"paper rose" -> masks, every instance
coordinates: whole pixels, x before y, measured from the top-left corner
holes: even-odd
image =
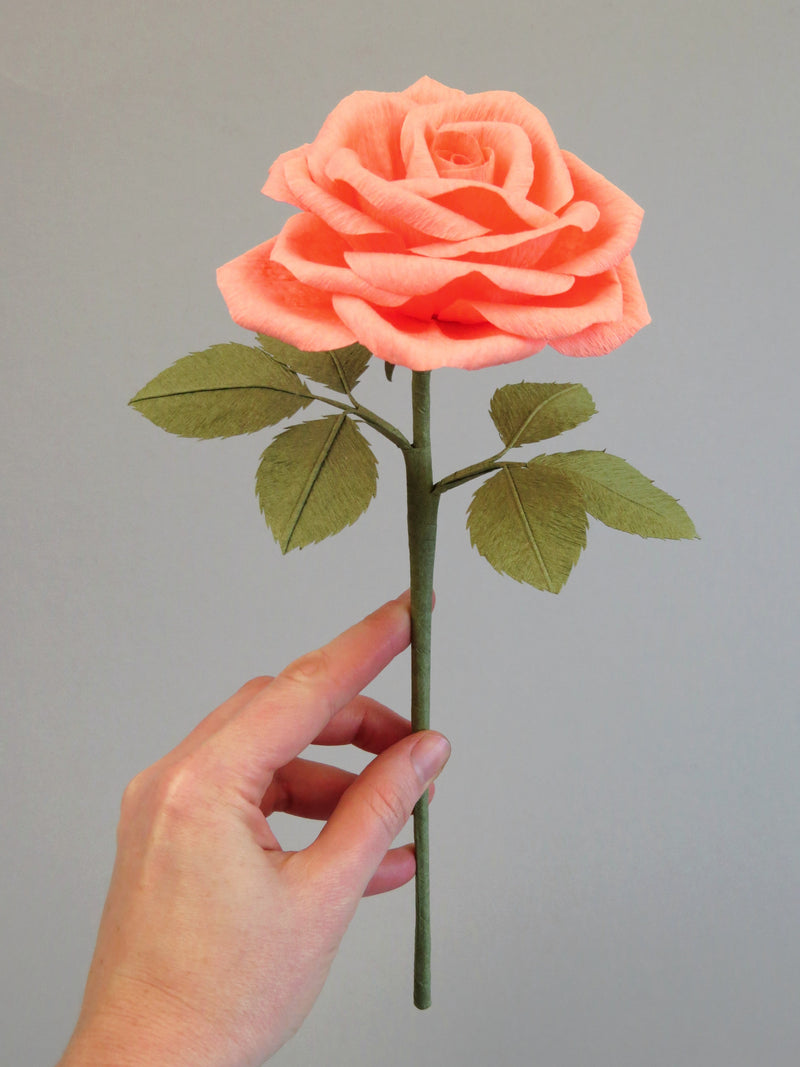
[[[287,221],[280,234],[218,269],[218,282],[234,321],[247,328],[276,337],[305,350],[335,349],[358,341],[383,360],[423,371],[449,365],[471,369],[523,359],[548,345],[569,356],[603,355],[620,345],[650,321],[631,256],[644,212],[631,198],[558,144],[544,115],[520,96],[503,90],[468,95],[425,77],[401,93],[354,92],[332,111],[313,143],[282,154],[272,166],[263,193],[303,209]]]
[[[283,552],[301,549],[340,532],[363,515],[375,496],[378,457],[372,452],[372,436],[399,449],[405,465],[411,613],[411,724],[414,731],[431,727],[432,601],[438,510],[441,497],[481,478],[466,511],[471,545],[500,573],[552,594],[562,590],[586,545],[589,517],[630,535],[673,540],[696,537],[694,525],[682,505],[623,459],[604,450],[551,451],[520,458],[520,449],[550,441],[588,421],[597,411],[589,391],[576,382],[516,382],[495,388],[488,410],[499,438],[491,454],[434,478],[431,370],[447,366],[471,369],[523,359],[548,345],[570,356],[602,355],[619,346],[650,321],[631,258],[643,212],[628,196],[558,145],[543,114],[515,93],[499,91],[469,95],[425,77],[401,93],[356,92],[333,110],[313,142],[281,155],[272,167],[263,192],[300,209],[276,236],[218,269],[219,284],[234,321],[257,332],[256,346],[227,342],[188,354],[154,377],[130,402],[153,423],[179,436],[205,439],[254,433],[299,416],[264,449],[256,476],[256,493],[265,520]],[[415,878],[414,1005],[431,1006],[431,933],[428,797],[422,797],[414,807]],[[396,363],[410,368],[411,436],[353,396],[373,354],[386,362],[387,378]],[[306,417],[310,405],[331,409],[320,417]]]

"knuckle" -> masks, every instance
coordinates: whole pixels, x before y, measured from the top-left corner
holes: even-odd
[[[164,770],[163,774],[159,777],[155,792],[156,805],[161,811],[180,816],[193,810],[200,796],[201,788],[199,777],[193,765],[188,759],[177,761]]]
[[[282,683],[297,691],[297,694],[301,700],[312,697],[314,704],[320,707],[329,720],[339,709],[339,705],[330,685],[333,674],[333,666],[329,653],[324,649],[318,649],[304,655],[290,664],[279,676]]]
[[[323,648],[305,654],[291,663],[282,673],[282,678],[294,684],[307,685],[317,682],[328,674],[330,669],[330,663],[328,654]]]
[[[265,675],[252,678],[245,683],[239,690],[240,695],[247,698],[252,698],[261,692],[272,683],[274,677]]]
[[[140,807],[147,787],[147,780],[149,776],[147,771],[141,771],[128,783],[123,792],[120,805],[120,823],[124,823],[131,819]]]
[[[365,800],[370,810],[393,838],[398,833],[409,817],[403,796],[395,790],[382,785],[373,788],[365,795]]]
[[[149,821],[149,814],[152,802],[153,784],[156,772],[155,767],[151,766],[141,771],[132,778],[123,791],[120,804],[116,835],[118,845],[129,838],[143,822]]]
[[[158,828],[178,827],[193,822],[204,806],[203,784],[193,763],[187,758],[175,762],[165,767],[151,768],[134,778],[123,794],[118,832],[118,839],[124,837],[130,832],[140,832],[147,826],[152,833]]]

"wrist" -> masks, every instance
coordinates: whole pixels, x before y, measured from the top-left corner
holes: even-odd
[[[197,1027],[193,1028],[175,1021],[162,1020],[154,1013],[143,1011],[139,1014],[100,1014],[88,1019],[81,1018],[57,1067],[177,1067],[229,1067],[203,1039]]]

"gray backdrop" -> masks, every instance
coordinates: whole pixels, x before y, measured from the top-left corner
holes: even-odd
[[[277,231],[289,211],[258,194],[277,154],[312,138],[332,106],[355,88],[402,89],[424,73],[469,91],[506,87],[544,109],[560,140],[647,208],[636,260],[655,324],[604,360],[574,361],[548,350],[525,365],[434,376],[435,446],[440,474],[495,449],[487,402],[497,385],[522,379],[583,381],[600,413],[563,444],[619,453],[686,504],[703,540],[684,543],[644,542],[593,524],[583,560],[557,599],[500,577],[470,548],[463,524],[469,489],[444,498],[437,569],[434,723],[451,737],[454,752],[433,808],[434,1008],[423,1015],[411,1007],[412,889],[364,902],[312,1017],[274,1062],[289,1065],[536,1064],[542,1067],[782,1067],[798,1060],[797,992],[800,945],[797,767],[797,291],[797,4],[751,0],[481,3],[474,0],[318,3],[5,0],[1,43],[3,150],[2,521],[2,1062],[27,1067],[55,1061],[75,1019],[113,854],[118,801],[124,784],[251,675],[276,670],[405,587],[404,506],[400,457],[382,442],[379,498],[359,525],[320,546],[283,558],[262,523],[251,488],[258,458],[270,435],[200,445],[166,436],[126,407],[128,398],[167,363],[197,347],[248,336],[231,324],[215,285],[215,267]],[[377,366],[364,383],[366,401],[407,425],[408,375],[400,371],[390,387]],[[371,689],[399,710],[409,703],[405,656]],[[281,821],[277,832],[296,847],[314,832]]]

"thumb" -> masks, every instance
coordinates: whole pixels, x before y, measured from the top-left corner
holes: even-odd
[[[409,736],[387,749],[371,762],[346,791],[317,839],[307,850],[307,858],[330,876],[347,891],[359,899],[393,841],[411,815],[415,804],[444,766],[450,756],[450,744],[443,735],[432,731],[420,731]]]

